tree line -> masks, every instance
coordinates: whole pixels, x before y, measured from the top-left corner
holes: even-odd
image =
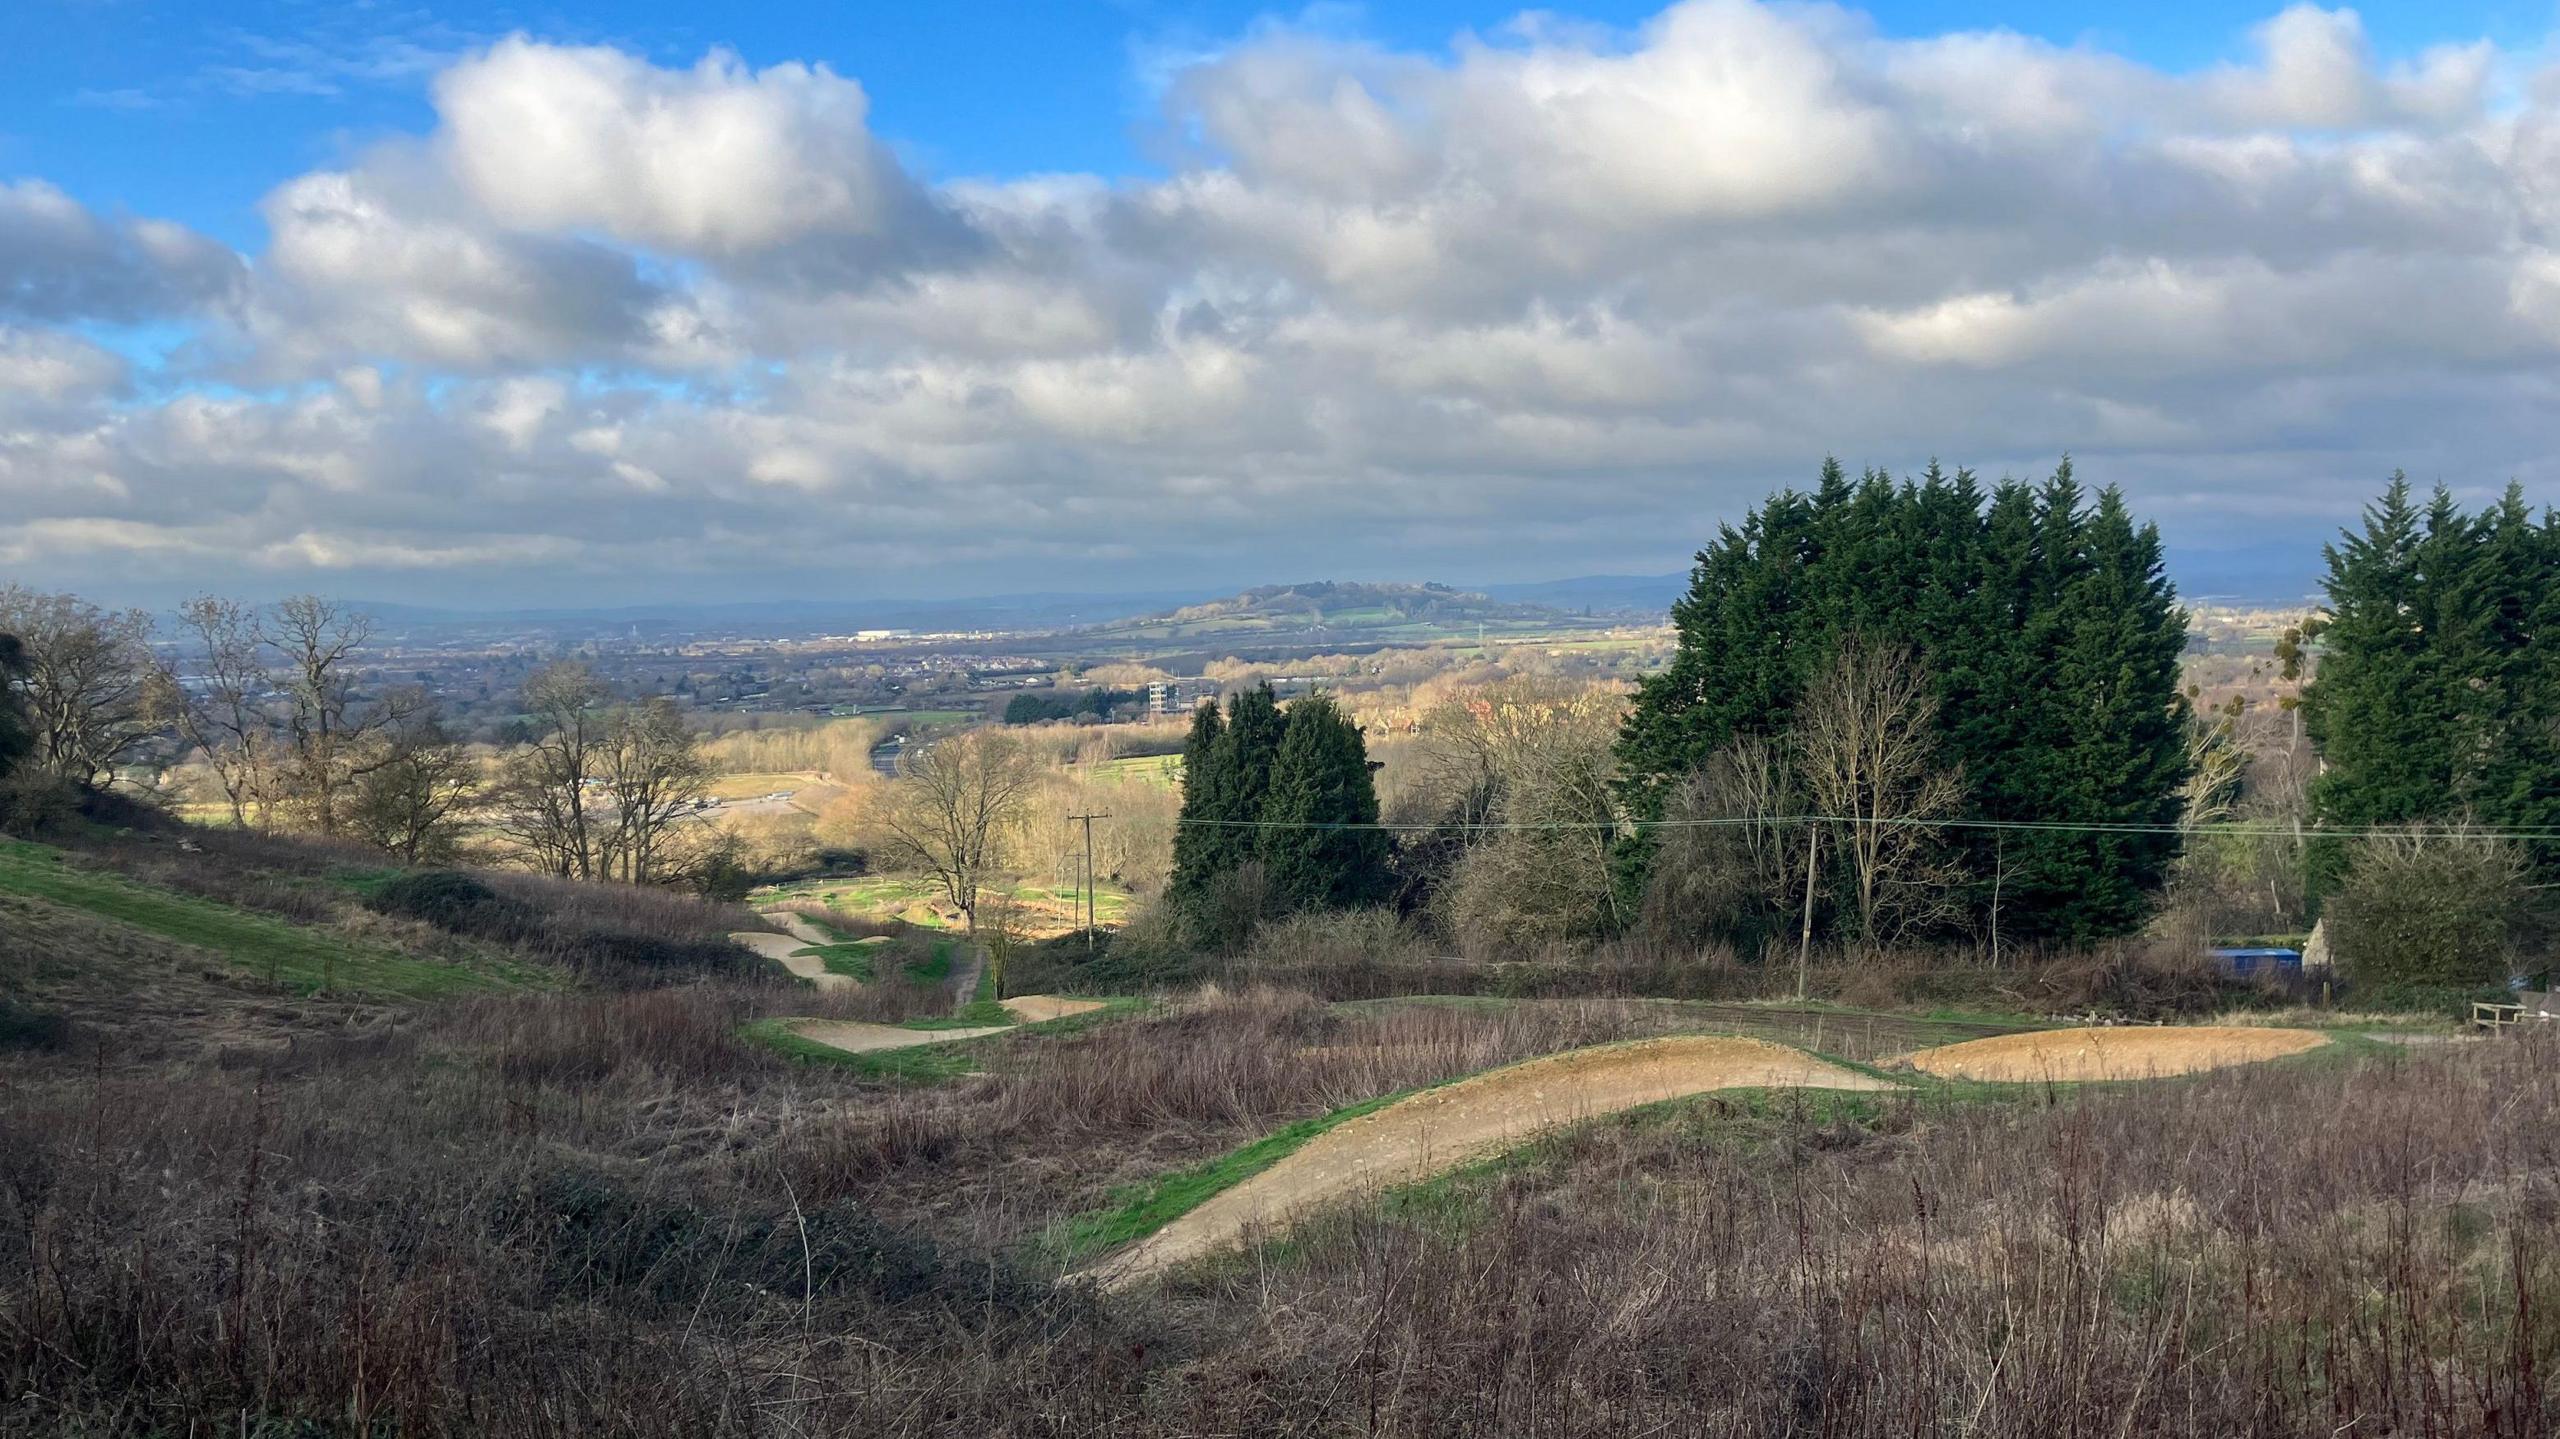
[[[156,649],[150,615],[14,585],[0,589],[1,677],[0,768],[15,768],[0,816],[26,825],[79,791],[113,788],[146,755],[198,763],[233,826],[307,833],[368,844],[407,864],[451,862],[476,828],[494,835],[529,867],[564,876],[655,884],[700,879],[725,863],[721,845],[697,824],[711,771],[683,714],[665,698],[624,703],[581,665],[565,661],[535,672],[522,691],[524,742],[505,749],[494,767],[447,726],[423,687],[387,682],[363,662],[374,624],[363,612],[307,594],[263,608],[209,595],[182,604],[166,655]]]
[[[2281,677],[2299,681],[2308,744],[2256,746],[2240,703],[2201,712],[2179,681],[2188,632],[2154,526],[2136,519],[2119,491],[2083,489],[2067,460],[2042,482],[1985,483],[1935,466],[1909,482],[1826,464],[1811,490],[1781,492],[1717,533],[1673,612],[1677,650],[1629,699],[1517,684],[1472,694],[1429,715],[1393,837],[1380,825],[1359,730],[1322,698],[1283,706],[1260,688],[1194,715],[1170,899],[1204,942],[1238,933],[1238,915],[1389,901],[1485,953],[1638,932],[1768,955],[1916,943],[2079,945],[2135,932],[2157,917],[2187,847],[2247,804],[2303,832],[2265,845],[2308,901],[2367,916],[2388,875],[2432,874],[2413,889],[2442,898],[2547,887],[2559,841],[2364,841],[2371,826],[2408,822],[2455,833],[2560,827],[2560,664],[2554,656],[2560,528],[2515,493],[2472,515],[2443,492],[2421,507],[2397,477],[2362,527],[2331,548],[2326,605],[2276,646]],[[1304,715],[1296,769],[1281,762]]]

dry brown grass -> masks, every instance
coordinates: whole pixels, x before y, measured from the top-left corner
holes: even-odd
[[[1512,1163],[1316,1220],[1290,1242],[1157,1293],[1098,1300],[1051,1288],[1033,1245],[1053,1221],[1107,1203],[1113,1190],[1336,1106],[1532,1055],[1679,1027],[1679,1007],[1608,1000],[1344,1009],[1281,990],[1219,992],[1081,1031],[977,1040],[985,1075],[904,1089],[739,1042],[741,1022],[806,1010],[805,991],[715,982],[634,993],[527,994],[423,1010],[301,1002],[188,974],[178,955],[22,906],[0,916],[0,978],[72,1013],[72,1046],[0,1053],[0,1434],[838,1435],[1914,1435],[2548,1434],[2560,1340],[2560,1056],[2544,1038],[2240,1068],[2152,1087],[2022,1092],[1997,1105],[1872,1095],[1707,1100],[1574,1128]]]

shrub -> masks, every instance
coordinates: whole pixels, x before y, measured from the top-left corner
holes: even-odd
[[[0,1052],[15,1050],[55,1051],[67,1047],[71,1029],[68,1018],[58,1013],[30,1009],[6,997],[0,997]]]
[[[2520,853],[2508,842],[2455,829],[2365,838],[2353,848],[2348,876],[2325,910],[2338,965],[2368,994],[2396,989],[2457,991],[2504,983],[2509,975],[2527,875]]]
[[[367,898],[367,906],[381,913],[417,919],[451,932],[485,938],[514,939],[535,929],[535,916],[528,906],[498,893],[472,875],[456,871],[423,871],[399,876],[381,885]]]

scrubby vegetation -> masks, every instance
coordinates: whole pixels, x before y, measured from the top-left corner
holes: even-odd
[[[2443,1015],[2529,968],[2551,922],[2517,789],[2542,653],[2520,624],[2465,679],[2456,743],[2383,827],[2319,831],[2351,784],[2313,788],[2310,739],[2170,687],[2174,610],[2147,529],[2067,482],[1977,494],[1961,474],[1904,487],[1831,475],[1815,496],[1781,496],[1703,558],[1670,671],[1635,695],[1496,665],[1386,706],[1252,685],[1194,716],[1177,778],[1101,781],[1120,744],[1061,725],[922,728],[880,775],[867,719],[706,738],[672,703],[617,697],[572,663],[535,672],[511,734],[472,754],[405,696],[340,671],[270,687],[254,665],[345,633],[331,607],[191,610],[211,662],[233,643],[245,683],[195,676],[179,732],[155,729],[146,686],[68,697],[1,645],[0,937],[0,1433],[159,1434],[2276,1434],[2549,1432],[2560,1353],[2560,1088],[2548,1034],[2462,1044]],[[1792,1045],[1875,1093],[1734,1090],[1560,1126],[1123,1288],[1098,1289],[1085,1268],[1242,1183],[1317,1164],[1396,1098],[1527,1059],[1653,1036],[1707,1033]],[[2056,1025],[2211,1021],[2320,1027],[2258,1068],[2112,1086],[1946,1080],[1902,1057],[1962,1040],[2096,1043]],[[182,743],[239,787],[212,827],[181,825],[119,759]],[[2237,978],[2204,952],[2237,925],[2299,935],[2320,911],[2337,973]],[[2407,673],[2347,665],[2314,700],[2320,744],[2381,720]],[[14,593],[50,643],[140,663],[134,620]],[[776,872],[715,810],[756,805],[819,878],[726,899]],[[2383,586],[2356,624],[2286,636],[2289,685],[2319,643],[2398,644]],[[2531,549],[2504,513],[2428,524],[2484,549]],[[295,715],[353,715],[338,745],[275,746]],[[2036,797],[2111,828],[2009,829]],[[226,692],[265,730],[224,740]],[[2491,785],[2504,821],[2466,822]]]

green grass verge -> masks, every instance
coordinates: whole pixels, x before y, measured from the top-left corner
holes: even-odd
[[[510,966],[472,967],[414,957],[266,915],[162,889],[68,863],[60,851],[38,844],[0,840],[0,890],[77,910],[215,953],[244,971],[305,994],[323,991],[420,998],[523,987],[539,982],[534,972]]]
[[[909,961],[905,967],[907,975],[914,980],[927,983],[941,983],[949,978],[953,959],[954,943],[944,939],[935,943],[925,959]]]
[[[819,958],[827,972],[865,982],[874,978],[870,952],[873,946],[839,943],[808,946],[794,952],[794,957],[813,956]]]

